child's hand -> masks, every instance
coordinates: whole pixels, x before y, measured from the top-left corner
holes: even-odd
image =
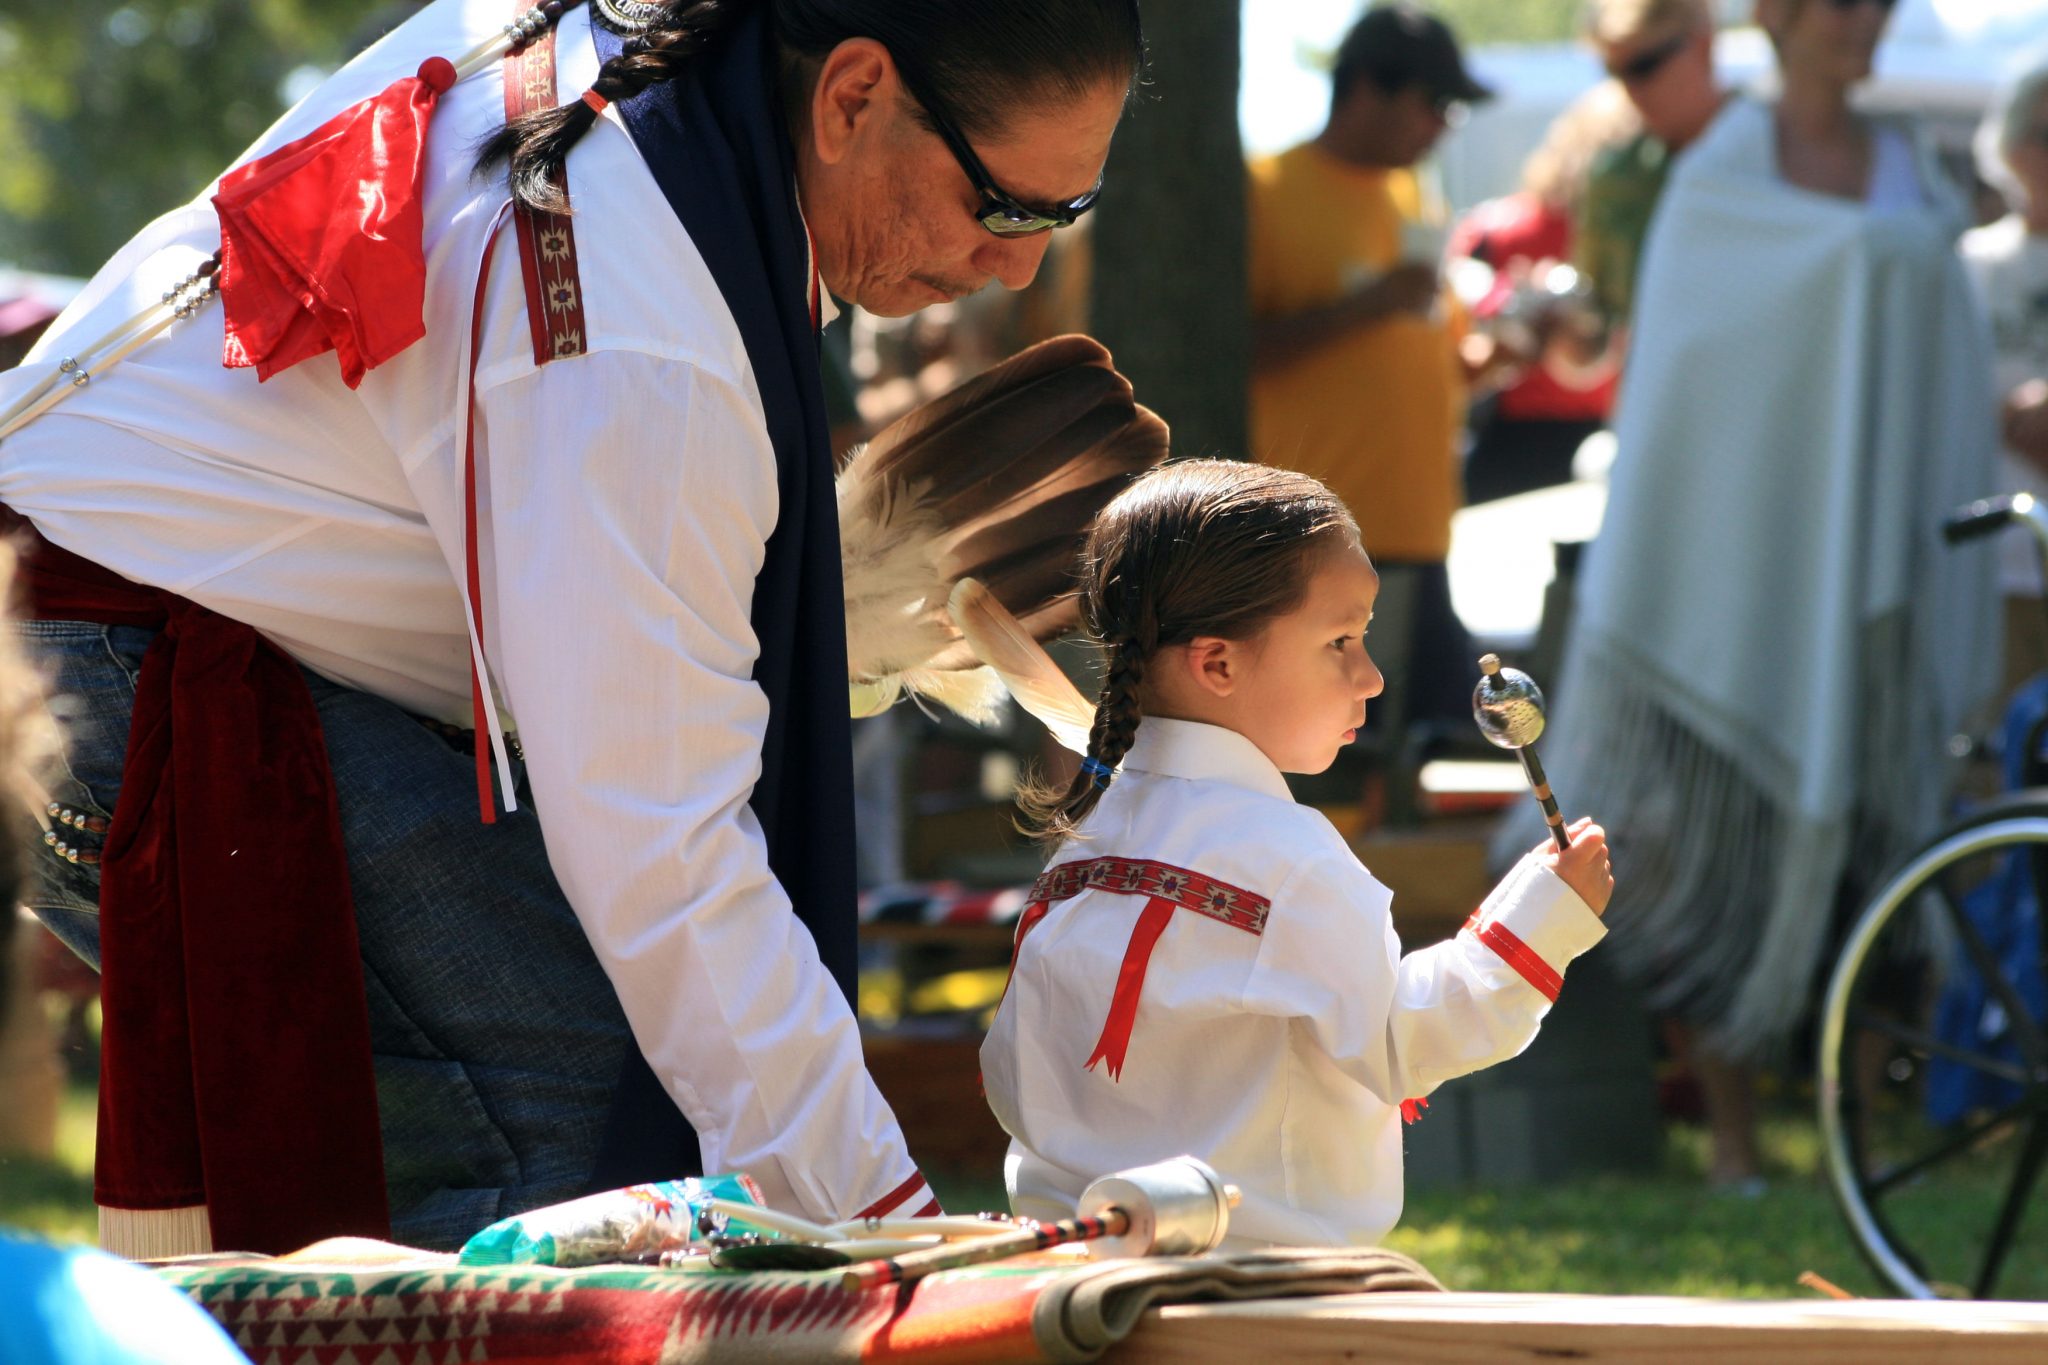
[[[1569,848],[1560,852],[1549,838],[1531,852],[1566,883],[1596,915],[1603,915],[1614,885],[1605,832],[1588,817],[1582,817],[1567,828],[1572,842]]]

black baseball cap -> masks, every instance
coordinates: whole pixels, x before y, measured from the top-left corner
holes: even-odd
[[[1340,43],[1332,72],[1336,91],[1341,95],[1360,77],[1384,90],[1395,91],[1421,84],[1435,99],[1473,103],[1492,99],[1495,92],[1474,78],[1465,67],[1454,33],[1443,21],[1405,2],[1374,6],[1363,14]]]

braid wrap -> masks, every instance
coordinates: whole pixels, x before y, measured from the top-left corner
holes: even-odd
[[[692,60],[710,49],[757,0],[675,0],[646,31],[627,41],[623,52],[604,63],[590,89],[606,104],[630,99],[652,85],[678,77],[687,70]],[[580,98],[554,108],[536,111],[509,121],[480,145],[476,161],[479,172],[505,161],[512,198],[521,206],[537,213],[565,213],[570,208],[562,188],[568,153],[599,117],[597,103]]]
[[[1150,650],[1131,638],[1105,641],[1108,660],[1083,765],[1064,790],[1027,786],[1018,794],[1022,817],[1019,829],[1048,845],[1069,837],[1095,806],[1110,782],[1109,776],[1129,751],[1143,716],[1140,694]]]

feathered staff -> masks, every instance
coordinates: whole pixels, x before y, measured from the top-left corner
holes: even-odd
[[[984,670],[947,609],[956,585],[969,578],[1002,608],[1032,645],[1074,629],[1080,619],[1072,587],[1074,562],[1095,513],[1132,479],[1168,455],[1168,428],[1140,404],[1100,343],[1076,334],[1035,345],[898,420],[855,455],[837,481],[837,497],[846,585],[849,673],[855,715],[873,714],[909,691],[941,702],[971,720],[992,719],[1004,688]]]

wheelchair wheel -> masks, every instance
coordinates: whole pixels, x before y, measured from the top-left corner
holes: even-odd
[[[2048,799],[2033,791],[1993,801],[1921,849],[1876,893],[1850,935],[1826,993],[1819,1049],[1819,1116],[1831,1186],[1855,1239],[1877,1273],[1898,1292],[1911,1297],[2048,1298],[2048,1209],[2030,1210],[2048,1154],[2048,1034],[2037,974],[2015,969],[2012,944],[1985,908],[2023,881],[2041,906],[2048,898]],[[1970,1022],[1959,1038],[1954,1022],[1959,1013]],[[1937,1024],[1938,1003],[1950,1027]]]

